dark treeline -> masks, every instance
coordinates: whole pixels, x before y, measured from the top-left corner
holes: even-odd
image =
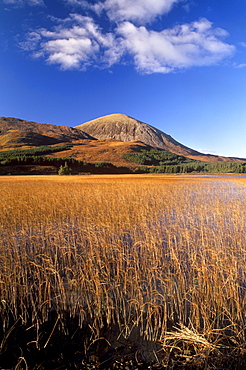
[[[150,150],[143,150],[137,153],[127,153],[122,156],[128,160],[137,164],[142,165],[135,169],[135,172],[140,173],[186,173],[197,172],[220,173],[246,173],[246,162],[226,162],[210,163],[198,161],[174,154],[164,150],[152,149]]]
[[[191,164],[173,165],[149,166],[150,167],[145,166],[137,167],[134,172],[141,173],[186,173],[198,172],[213,173],[246,173],[246,162],[225,162],[213,163],[199,162],[195,162]]]
[[[0,164],[3,165],[13,164],[16,162],[26,162],[28,158],[33,157],[37,157],[57,152],[67,150],[68,150],[73,146],[70,144],[66,145],[54,146],[53,147],[49,146],[41,146],[37,148],[25,149],[19,149],[4,151],[0,152]]]
[[[41,146],[37,148],[27,149],[23,150],[21,149],[11,150],[0,152],[0,167],[9,166],[21,166],[25,165],[40,166],[53,166],[57,168],[57,173],[61,166],[67,164],[69,168],[69,172],[72,173],[88,172],[93,173],[127,173],[131,172],[128,168],[124,167],[118,167],[108,162],[88,163],[71,158],[63,158],[47,157],[46,155],[61,151],[69,150],[73,146],[70,144],[66,145],[54,146]]]
[[[56,169],[56,173],[58,173],[60,167],[66,164],[69,168],[69,173],[73,174],[82,173],[103,173],[107,174],[122,173],[131,173],[131,170],[129,168],[121,166],[116,166],[111,163],[105,162],[89,163],[82,161],[77,160],[73,158],[59,158],[43,156],[33,155],[24,155],[20,154],[15,156],[10,156],[0,161],[0,167],[4,168],[6,166],[10,167],[19,166],[25,166],[29,165],[34,166],[54,166]]]
[[[20,165],[34,165],[49,166],[53,165],[54,166],[58,166],[63,165],[65,161],[70,165],[80,164],[82,165],[85,163],[72,158],[60,158],[41,156],[34,156],[19,155],[21,156],[11,157],[6,159],[0,162],[1,166],[9,165],[7,166]]]
[[[183,156],[177,155],[168,151],[159,149],[152,149],[150,150],[141,150],[140,152],[134,153],[124,153],[123,158],[140,165],[152,165],[156,166],[171,165],[179,165],[185,163],[192,163],[197,161],[190,159]]]
[[[80,173],[106,173],[110,174],[119,173],[190,173],[194,172],[197,173],[201,172],[210,173],[246,173],[246,162],[226,162],[210,163],[198,161],[174,154],[164,150],[153,149],[149,150],[143,150],[137,153],[127,153],[122,156],[131,162],[140,165],[134,169],[123,166],[116,166],[111,163],[107,162],[88,163],[71,158],[63,158],[47,157],[46,155],[61,151],[69,150],[73,145],[62,145],[60,146],[43,146],[36,148],[24,150],[19,149],[0,152],[0,168],[29,165],[32,166],[51,166],[55,167],[54,171],[58,173],[60,167],[66,164],[69,168],[69,173],[73,174]]]

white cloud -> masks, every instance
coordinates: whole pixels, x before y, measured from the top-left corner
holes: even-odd
[[[245,68],[246,66],[246,64],[244,63],[240,63],[242,64],[234,64],[235,69],[236,68],[240,68],[239,69],[241,68]]]
[[[148,30],[144,27],[137,27],[129,22],[121,23],[118,27],[118,32],[124,39],[127,51],[133,56],[135,65],[138,70],[144,73],[151,73],[156,72],[167,73],[179,69],[188,68],[194,66],[203,66],[216,64],[225,58],[231,55],[234,51],[234,47],[221,41],[220,37],[225,35],[225,31],[217,28],[213,28],[212,23],[206,19],[202,19],[193,23],[177,26],[171,29],[166,29],[161,32],[157,32]]]
[[[205,154],[215,155],[219,155],[218,152],[217,152],[213,150],[206,149],[202,149],[198,148],[199,149],[195,149],[199,152]]]
[[[164,14],[169,12],[174,4],[181,0],[118,0],[107,0],[103,3],[100,3],[101,8],[105,9],[110,19],[116,21],[135,21],[142,24],[152,21],[156,16]]]
[[[144,24],[154,20],[158,16],[168,13],[172,8],[174,4],[185,0],[109,0],[99,1],[93,4],[91,1],[85,0],[63,0],[68,4],[74,6],[79,6],[85,8],[90,9],[100,15],[102,11],[105,11],[108,17],[112,21],[131,21],[136,22],[139,24]]]
[[[26,5],[35,6],[42,6],[44,5],[43,0],[3,0],[4,5],[5,4],[19,6],[17,7]]]
[[[82,16],[78,14],[73,14],[68,18],[61,21],[59,25],[55,27],[54,31],[50,31],[46,29],[40,29],[29,33],[28,40],[21,44],[23,49],[33,51],[33,57],[45,57],[48,63],[60,65],[61,69],[85,69],[88,65],[105,64],[110,65],[116,63],[119,58],[117,50],[117,45],[115,45],[115,39],[111,33],[103,34],[99,27],[95,24],[93,18]]]
[[[34,57],[44,57],[49,64],[59,64],[61,69],[78,69],[85,70],[88,66],[101,67],[108,67],[123,61],[124,57],[128,62],[130,57],[137,70],[142,73],[167,73],[195,66],[206,66],[216,64],[231,56],[235,50],[234,46],[224,43],[223,38],[228,35],[226,31],[220,28],[215,28],[211,22],[204,18],[194,22],[180,25],[158,32],[151,29],[145,25],[139,26],[139,23],[144,24],[159,15],[169,12],[174,4],[182,0],[107,0],[92,4],[85,0],[64,0],[67,4],[83,6],[89,14],[89,10],[96,11],[99,18],[104,10],[111,21],[110,26],[112,32],[104,32],[91,16],[83,16],[77,13],[71,14],[65,19],[52,19],[58,23],[52,30],[40,29],[30,32],[26,41],[21,44],[23,49],[31,51]],[[39,0],[25,0],[34,2]]]
[[[28,36],[26,41],[20,43],[19,45],[21,48],[23,50],[31,52],[36,50],[39,42],[43,39],[42,38],[39,32],[40,31],[31,31],[33,32],[29,32]]]
[[[60,64],[63,69],[79,68],[82,62],[85,64],[89,62],[89,61],[98,50],[98,45],[96,44],[93,45],[92,41],[86,37],[85,38],[75,39],[77,38],[63,39],[51,40],[45,43],[45,50],[49,55],[47,61],[53,64]]]

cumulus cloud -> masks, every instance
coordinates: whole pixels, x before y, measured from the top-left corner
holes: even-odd
[[[157,15],[161,15],[169,12],[174,4],[181,0],[133,0],[106,0],[105,2],[100,4],[103,9],[105,9],[110,19],[116,21],[135,21],[142,24],[152,21]]]
[[[52,19],[58,23],[50,30],[43,28],[30,32],[27,39],[21,45],[24,50],[29,50],[34,57],[44,57],[48,63],[59,65],[61,69],[79,69],[84,70],[89,66],[104,68],[122,62],[132,62],[137,70],[142,73],[167,73],[196,66],[207,66],[219,63],[234,53],[235,47],[223,41],[227,34],[225,30],[214,27],[210,21],[204,18],[194,22],[180,25],[157,32],[151,29],[147,23],[159,15],[169,12],[174,4],[182,0],[123,0],[108,0],[92,3],[85,0],[64,0],[68,4],[78,5],[86,9],[86,13],[90,15],[90,11],[97,12],[97,17],[81,15],[77,13],[71,14],[65,19]],[[100,19],[105,13],[110,21],[110,32],[105,32],[96,22],[94,18]]]
[[[34,32],[30,32],[27,41],[21,44],[23,49],[33,51],[33,57],[45,57],[48,63],[53,64],[59,64],[62,69],[83,69],[92,64],[105,64],[110,65],[116,63],[118,60],[117,44],[116,46],[114,36],[110,33],[103,34],[99,27],[91,17],[83,16],[77,14],[73,14],[66,19],[61,21],[52,32],[46,29],[39,29]]]
[[[124,22],[118,26],[118,33],[124,38],[127,51],[133,56],[135,65],[138,70],[145,73],[151,73],[156,72],[167,73],[179,69],[188,68],[194,66],[203,66],[215,64],[234,53],[234,47],[223,42],[220,38],[226,35],[225,31],[219,28],[214,28],[211,22],[204,18],[198,21],[188,24],[177,26],[171,29],[166,29],[161,32],[157,32],[148,30],[143,26],[137,27],[133,24],[129,22]]]
[[[100,1],[93,3],[91,1],[81,0],[64,0],[67,4],[74,5],[93,10],[98,14],[101,14],[104,10],[111,21],[131,21],[136,22],[139,24],[144,24],[149,22],[153,20],[156,16],[165,14],[169,12],[175,3],[182,1],[180,0],[125,0],[108,0]]]

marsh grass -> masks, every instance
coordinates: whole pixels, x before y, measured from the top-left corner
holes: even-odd
[[[246,251],[246,188],[243,180],[155,176],[115,176],[55,177],[2,178],[0,182],[1,199],[0,208],[0,231],[1,235],[0,258],[0,360],[18,368],[35,368],[31,353],[41,353],[39,369],[66,363],[66,368],[79,368],[83,361],[109,361],[118,357],[132,356],[139,361],[158,362],[165,366],[179,366],[209,368],[209,363],[235,368],[242,366],[245,357]],[[70,358],[64,347],[65,341],[77,350],[78,360]]]

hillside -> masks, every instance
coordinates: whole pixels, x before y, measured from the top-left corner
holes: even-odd
[[[108,173],[151,172],[169,173],[192,172],[246,172],[246,160],[235,158],[229,158],[203,154],[193,150],[175,141],[172,137],[149,125],[125,115],[118,114],[107,116],[85,123],[74,128],[66,126],[60,126],[49,124],[39,123],[13,118],[0,117],[0,174],[36,174],[40,173],[47,174],[54,174],[67,162],[71,173]]]
[[[138,166],[135,162],[133,162],[127,158],[127,154],[133,154],[141,152],[143,150],[149,150],[152,148],[141,142],[135,141],[123,142],[118,140],[110,139],[103,139],[101,140],[86,140],[74,141],[72,147],[68,150],[50,154],[49,156],[59,158],[63,157],[70,158],[91,163],[104,162],[109,162],[117,166],[126,166],[130,168],[134,168]]]
[[[6,117],[0,117],[0,149],[18,148],[23,146],[28,147],[44,145],[52,145],[62,143],[70,143],[74,140],[85,139],[93,139],[89,134],[85,133],[81,130],[66,126],[59,126],[50,124],[38,123],[14,118]]]
[[[216,162],[241,161],[241,159],[235,158],[231,158],[213,155],[204,154],[187,147],[173,139],[170,135],[168,135],[154,127],[126,115],[122,114],[112,114],[92,120],[77,126],[74,128],[80,129],[99,140],[109,138],[124,141],[128,141],[135,140],[140,141],[151,147],[166,150],[172,153],[193,159],[208,162]]]

